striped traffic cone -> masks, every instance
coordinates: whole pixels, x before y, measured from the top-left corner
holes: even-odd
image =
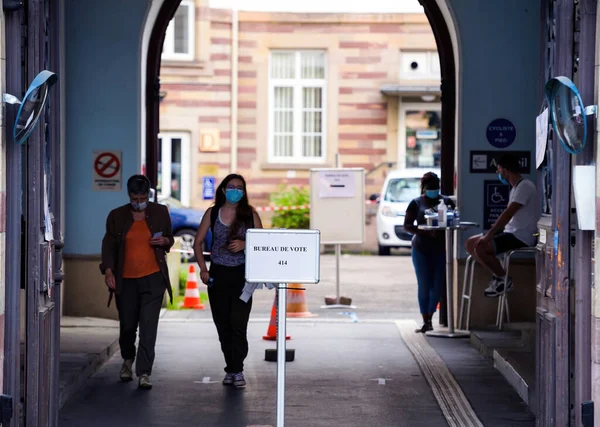
[[[277,338],[277,297],[275,297],[274,303],[272,307],[270,322],[268,327],[267,334],[263,338],[264,340],[275,341]],[[288,335],[286,335],[286,340],[289,340],[291,337]],[[279,292],[284,291],[283,289]]]
[[[196,309],[201,310],[205,308],[201,301],[197,281],[195,266],[193,263],[189,265],[184,301],[181,308]]]

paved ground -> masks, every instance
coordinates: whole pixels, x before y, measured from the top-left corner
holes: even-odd
[[[288,332],[292,337],[287,346],[296,350],[296,361],[287,364],[286,426],[318,427],[323,426],[449,426],[436,396],[450,394],[443,384],[432,392],[430,373],[447,369],[455,377],[468,405],[480,422],[468,425],[503,426],[534,426],[533,417],[521,400],[489,362],[470,346],[467,339],[451,340],[430,337],[423,341],[432,360],[439,364],[433,371],[415,358],[402,338],[395,320],[414,321],[419,317],[416,299],[416,282],[410,258],[406,256],[380,257],[349,256],[342,259],[342,293],[352,297],[357,307],[355,320],[337,310],[321,309],[323,297],[335,291],[334,257],[324,256],[322,262],[322,283],[309,287],[307,294],[309,310],[319,316],[311,319],[288,319]],[[276,422],[276,364],[264,361],[264,349],[275,347],[275,343],[261,340],[267,329],[274,291],[257,291],[249,329],[250,352],[245,369],[248,385],[244,391],[221,386],[223,362],[209,307],[202,311],[171,311],[164,314],[160,324],[155,369],[153,375],[154,389],[148,392],[138,390],[135,383],[123,384],[117,381],[121,360],[117,355],[110,359],[74,398],[61,411],[59,425],[63,427],[96,426],[192,426],[221,427],[274,426]]]

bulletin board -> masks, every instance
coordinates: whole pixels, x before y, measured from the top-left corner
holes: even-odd
[[[316,168],[310,170],[310,228],[320,230],[322,244],[360,244],[364,243],[365,227],[365,174],[363,168]]]

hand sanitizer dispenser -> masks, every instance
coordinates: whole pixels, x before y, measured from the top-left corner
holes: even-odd
[[[438,213],[438,226],[442,227],[446,227],[447,225],[447,207],[443,200],[444,199],[440,199],[437,209]]]

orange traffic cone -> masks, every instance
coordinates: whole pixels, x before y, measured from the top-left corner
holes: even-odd
[[[199,289],[198,289],[196,272],[194,264],[190,264],[188,271],[188,277],[186,285],[185,295],[183,305],[182,303],[182,308],[197,309],[201,310],[205,308],[201,301],[200,296]]]
[[[272,307],[270,322],[268,327],[267,334],[263,338],[264,340],[275,341],[277,338],[277,298],[275,297],[274,303]],[[291,337],[288,335],[286,335],[286,340],[289,340]]]
[[[295,318],[299,318],[314,317],[318,315],[310,313],[307,307],[305,291],[301,285],[292,283],[293,284],[288,284],[287,305],[287,317]]]

